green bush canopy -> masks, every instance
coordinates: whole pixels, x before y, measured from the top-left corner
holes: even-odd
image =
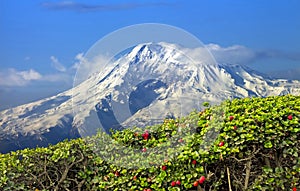
[[[91,137],[65,141],[44,148],[26,149],[6,154],[0,154],[0,190],[32,190],[36,191],[45,190],[73,190],[110,190],[140,190],[144,191],[157,190],[196,190],[200,191],[217,190],[223,191],[266,190],[293,190],[300,189],[300,127],[299,123],[300,115],[300,96],[285,95],[262,98],[247,98],[224,101],[219,106],[210,106],[205,102],[206,109],[200,112],[194,111],[184,118],[176,119],[167,119],[161,124],[148,127],[143,129],[134,127],[118,131],[112,131],[111,136],[101,132]]]

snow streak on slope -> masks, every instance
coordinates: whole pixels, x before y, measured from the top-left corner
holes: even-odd
[[[299,95],[300,91],[300,81],[273,80],[246,67],[237,65],[203,63],[199,60],[194,60],[187,50],[177,45],[166,43],[148,43],[137,45],[127,54],[112,63],[103,71],[97,71],[86,80],[72,89],[52,97],[6,110],[0,112],[0,152],[49,143],[54,143],[66,138],[77,137],[81,135],[92,135],[100,127],[107,131],[112,127],[117,128],[135,125],[144,126],[159,121],[168,116],[184,116],[193,109],[201,109],[203,102],[218,103],[226,99],[256,96],[282,95],[288,93]]]

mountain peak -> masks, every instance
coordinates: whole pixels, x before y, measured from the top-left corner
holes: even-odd
[[[174,54],[174,53],[178,52],[179,48],[175,45],[164,42],[155,43],[151,42],[152,43],[146,43],[140,44],[136,46],[128,53],[127,58],[132,58],[136,60],[139,59],[141,61],[154,58],[155,57],[159,56],[160,58],[173,56],[172,53]]]
[[[9,147],[12,151],[18,148],[33,147],[37,144],[52,143],[74,136],[92,135],[95,130],[100,127],[107,131],[112,127],[129,126],[135,125],[140,126],[150,125],[151,120],[161,120],[170,115],[177,117],[185,115],[194,109],[201,110],[203,102],[218,103],[226,99],[256,96],[264,97],[272,95],[293,94],[300,94],[300,81],[291,82],[286,80],[272,80],[243,66],[218,64],[201,64],[201,60],[192,60],[192,55],[204,49],[191,50],[177,45],[162,42],[160,43],[146,43],[135,46],[131,51],[112,63],[112,67],[108,67],[104,73],[96,73],[72,89],[52,97],[0,112],[0,125],[1,129],[0,144],[0,152],[6,152]]]

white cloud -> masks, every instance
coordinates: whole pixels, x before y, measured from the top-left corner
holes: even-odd
[[[33,69],[26,70],[22,71],[20,71],[14,68],[4,69],[0,70],[0,86],[3,87],[19,87],[28,85],[33,83],[34,82],[43,82],[43,83],[47,82],[52,83],[56,85],[60,83],[65,85],[67,84],[72,85],[73,83],[73,79],[75,71],[74,69],[78,69],[76,68],[79,67],[78,60],[84,60],[83,55],[82,53],[76,56],[77,61],[72,67],[68,68],[64,67],[55,56],[51,56],[50,58],[52,66],[59,72],[49,73],[43,74],[43,75]],[[30,59],[30,58],[25,57],[25,60]]]
[[[21,76],[24,80],[28,81],[33,80],[37,80],[41,78],[42,77],[39,73],[32,69],[28,70],[30,71],[21,71],[16,73]]]
[[[209,64],[219,63],[236,64],[248,64],[252,62],[258,58],[259,56],[256,52],[244,46],[239,45],[235,45],[227,47],[221,47],[220,45],[210,43],[212,44],[207,44],[202,47],[192,48],[194,49],[188,48],[184,48],[182,49],[184,53],[194,61],[198,63]]]
[[[98,72],[104,71],[104,69],[109,62],[110,58],[106,57],[107,56],[100,55],[93,57],[92,60],[89,60],[85,58],[83,53],[78,53],[75,58],[76,62],[75,63],[72,67],[72,69],[76,69],[76,73],[74,81],[74,85],[76,85],[87,79],[91,74]]]
[[[55,56],[51,56],[50,59],[52,63],[52,66],[57,70],[61,72],[65,72],[66,70],[66,69],[58,60]]]
[[[4,71],[0,71],[0,86],[24,86],[28,84],[28,83],[32,81],[41,79],[42,77],[43,76],[39,73],[32,69],[24,71],[17,71],[16,69],[10,68]]]
[[[31,69],[24,71],[19,71],[12,68],[0,71],[0,86],[24,86],[34,81],[52,82],[68,84],[74,83],[76,85],[87,79],[92,73],[104,71],[111,58],[101,55],[96,56],[92,58],[86,58],[84,53],[80,53],[75,56],[75,62],[72,67],[67,68],[61,64],[55,56],[51,56],[52,66],[59,72],[42,75],[33,69]],[[295,61],[300,61],[300,55],[295,52],[291,53],[275,50],[270,50],[256,51],[241,45],[234,45],[226,47],[211,43],[204,46],[193,49],[184,48],[180,49],[185,54],[194,60],[207,63],[213,62],[212,57],[216,60],[217,63],[238,64],[244,65],[253,63],[258,60],[272,58],[278,58]],[[75,74],[75,80],[73,78]]]
[[[84,60],[84,53],[78,53],[75,57],[75,64],[70,68],[77,70],[82,62],[84,62],[85,58]]]
[[[257,59],[258,54],[257,56],[256,52],[244,46],[239,45],[235,45],[227,47],[221,47],[220,45],[216,44],[208,44],[204,46],[212,53],[212,54],[218,63],[238,64],[248,64],[252,62]]]
[[[38,82],[43,82],[56,83],[67,84],[72,85],[73,81],[73,73],[69,72],[68,74],[67,72],[61,73],[62,72],[49,74],[42,75],[38,72],[32,69],[27,70],[23,71],[19,71],[13,68],[8,68],[10,69],[1,70],[0,73],[0,86],[3,87],[20,87],[25,86]]]
[[[287,52],[280,50],[272,50],[268,49],[262,50],[254,50],[244,46],[240,45],[234,45],[226,47],[221,47],[220,45],[216,44],[208,44],[204,46],[211,52],[215,59],[218,63],[237,64],[245,65],[246,64],[251,64],[257,61],[265,59],[280,59],[292,61],[300,61],[300,56],[299,52]]]

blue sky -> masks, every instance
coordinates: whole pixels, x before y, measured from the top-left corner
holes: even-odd
[[[259,71],[279,77],[288,77],[292,79],[300,79],[300,0],[256,0],[246,1],[230,0],[160,1],[156,0],[150,1],[122,1],[80,0],[60,1],[28,0],[24,1],[14,0],[0,0],[0,110],[52,95],[72,87],[73,77],[76,71],[74,67],[78,57],[85,53],[95,42],[109,33],[126,26],[143,23],[162,23],[182,28],[199,38],[205,44],[216,44],[222,59],[227,60],[233,49],[237,55],[234,59]]]

